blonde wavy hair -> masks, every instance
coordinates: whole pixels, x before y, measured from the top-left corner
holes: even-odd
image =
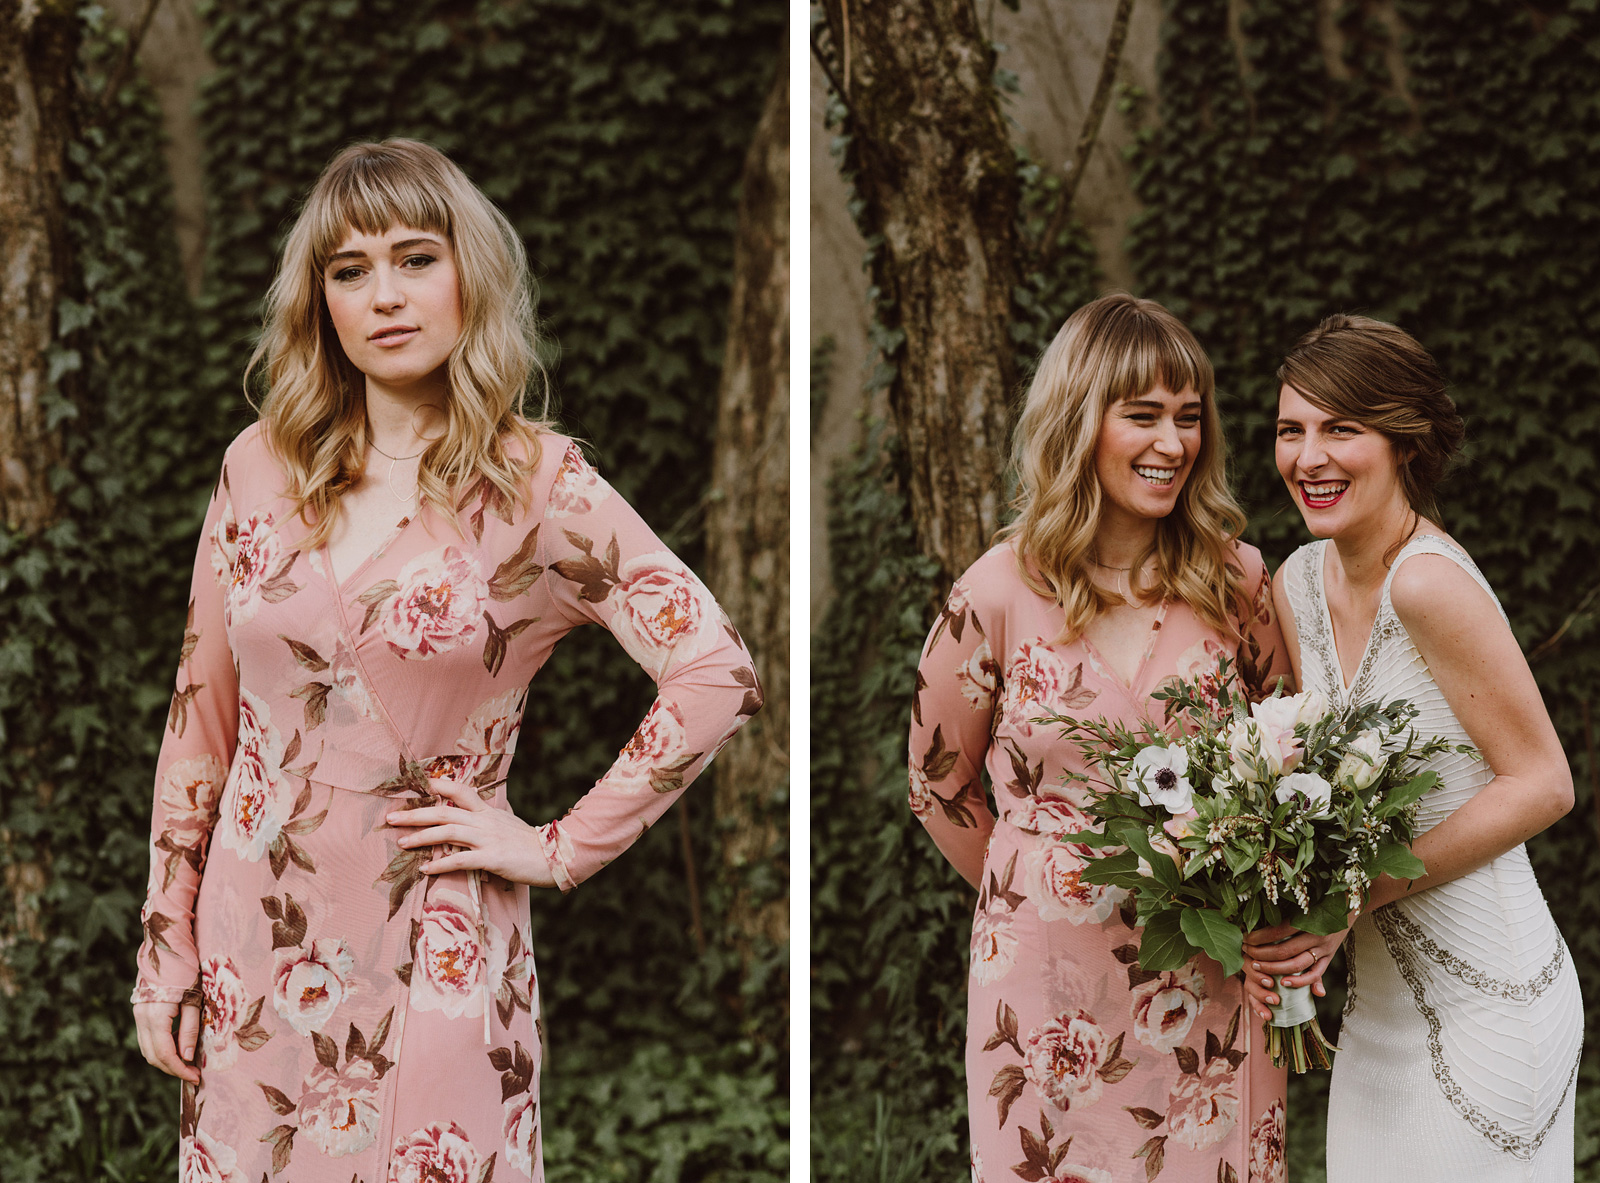
[[[1157,564],[1148,582],[1131,590],[1146,605],[1166,596],[1185,601],[1200,618],[1225,636],[1237,636],[1246,610],[1242,571],[1231,559],[1231,547],[1247,521],[1227,487],[1225,454],[1211,364],[1193,334],[1159,303],[1119,293],[1099,298],[1072,313],[1043,354],[1027,394],[1015,435],[1012,462],[1017,476],[1016,517],[998,536],[1013,540],[1021,576],[1032,589],[1059,602],[1066,618],[1062,642],[1078,639],[1096,615],[1120,602],[1120,597],[1096,587],[1089,573],[1104,500],[1095,465],[1097,443],[1106,411],[1117,402],[1141,398],[1159,385],[1174,394],[1191,388],[1202,402],[1201,446],[1172,513],[1158,522],[1154,544],[1136,559],[1135,570],[1154,556]]]
[[[505,216],[438,150],[417,140],[393,139],[349,146],[334,156],[315,184],[285,243],[280,268],[265,300],[264,331],[244,374],[247,398],[253,383],[266,391],[258,407],[268,442],[288,475],[286,494],[312,529],[305,545],[312,548],[325,542],[338,516],[340,494],[361,479],[368,439],[364,377],[346,357],[330,319],[324,295],[323,269],[351,232],[380,236],[396,225],[444,236],[452,246],[460,287],[461,333],[449,357],[445,431],[422,453],[418,474],[419,504],[431,505],[453,523],[480,479],[489,483],[484,495],[523,510],[528,504],[525,475],[539,464],[539,434],[550,429],[547,384],[537,359],[533,287],[522,242]],[[530,416],[525,405],[531,386],[537,390],[538,409]],[[520,442],[520,457],[509,445]]]

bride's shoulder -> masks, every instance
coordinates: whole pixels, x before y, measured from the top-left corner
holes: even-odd
[[[1434,629],[1448,621],[1451,628],[1480,628],[1489,623],[1500,623],[1504,616],[1502,608],[1466,551],[1451,539],[1430,535],[1425,546],[1400,555],[1389,578],[1388,601],[1408,632]]]

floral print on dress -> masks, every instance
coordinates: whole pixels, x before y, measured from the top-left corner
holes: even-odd
[[[1062,1111],[1093,1104],[1100,1098],[1103,1086],[1099,1071],[1105,1059],[1110,1039],[1089,1013],[1080,1008],[1061,1014],[1030,1032],[1024,1046],[1023,1075],[1045,1102]]]
[[[1251,1129],[1248,1183],[1286,1183],[1287,1173],[1285,1148],[1286,1122],[1286,1110],[1282,1101],[1274,1099],[1272,1103],[1254,1122]]]
[[[201,1130],[195,1132],[194,1136],[181,1138],[179,1143],[180,1163],[180,1183],[248,1183],[246,1176],[237,1168],[238,1155],[236,1150]]]
[[[172,1003],[201,998],[200,1085],[181,1090],[185,1167],[195,1179],[319,1183],[409,1179],[543,1180],[539,1123],[539,1000],[527,889],[490,874],[421,871],[438,850],[400,848],[386,813],[437,802],[438,779],[471,785],[490,809],[509,809],[503,788],[518,744],[528,683],[571,629],[596,624],[647,661],[660,695],[612,769],[558,821],[529,818],[561,891],[571,891],[639,839],[762,701],[754,664],[736,630],[702,586],[563,437],[544,435],[520,501],[488,480],[476,480],[460,495],[455,520],[430,508],[374,534],[375,546],[342,585],[325,551],[304,545],[309,528],[282,494],[284,475],[258,425],[231,445],[200,536],[162,748],[154,772],[151,855],[135,1001]]]
[[[1118,887],[1086,883],[1081,879],[1088,862],[1073,845],[1057,843],[1029,851],[1024,855],[1025,893],[1034,903],[1042,920],[1066,920],[1075,925],[1103,922],[1127,896],[1126,890]]]
[[[1172,1087],[1167,1110],[1167,1120],[1172,1139],[1194,1150],[1204,1149],[1218,1143],[1233,1130],[1237,1122],[1240,1104],[1236,1073],[1227,1058],[1219,1057],[1208,1062],[1198,1072],[1182,1072]]]
[[[382,1118],[378,1069],[369,1060],[355,1059],[338,1068],[319,1062],[314,1064],[304,1079],[297,1108],[299,1131],[321,1153],[333,1159],[365,1151],[376,1142]]]
[[[563,518],[590,513],[613,492],[611,488],[587,462],[575,442],[569,446],[564,456],[549,498],[545,517],[550,518]]]
[[[475,559],[453,546],[418,557],[401,569],[398,580],[379,583],[362,595],[363,601],[382,592],[377,622],[383,636],[396,655],[406,659],[425,660],[472,642],[482,627],[490,590]]]
[[[240,688],[238,708],[239,728],[237,749],[225,796],[220,844],[252,863],[263,858],[289,818],[292,803],[290,781],[283,771],[285,745],[265,701],[248,690]]]
[[[1080,712],[1095,701],[1099,691],[1083,688],[1083,662],[1071,666],[1049,645],[1040,640],[1022,642],[1005,672],[1005,688],[1001,703],[1003,716],[1001,728],[1007,735],[1032,737],[1036,726],[1034,718],[1060,713]]]
[[[388,1183],[479,1183],[482,1158],[460,1125],[453,1121],[448,1123],[434,1123],[397,1138],[391,1156]]]
[[[1132,1033],[1137,1041],[1164,1053],[1171,1052],[1184,1043],[1195,1022],[1203,1012],[1209,993],[1204,976],[1193,961],[1176,970],[1156,973],[1148,980],[1133,986],[1131,1004]]]

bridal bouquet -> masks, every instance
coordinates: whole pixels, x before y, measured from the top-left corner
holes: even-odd
[[[1445,750],[1467,750],[1437,738],[1422,740],[1410,724],[1418,712],[1404,699],[1334,711],[1318,692],[1273,697],[1252,704],[1233,687],[1225,665],[1220,677],[1197,684],[1175,679],[1154,695],[1166,701],[1167,721],[1182,720],[1184,735],[1054,717],[1105,775],[1100,783],[1087,782],[1088,812],[1101,828],[1060,838],[1102,848],[1082,874],[1086,882],[1124,887],[1135,896],[1142,935],[1138,963],[1149,972],[1175,970],[1204,950],[1230,976],[1242,968],[1242,933],[1288,921],[1302,931],[1324,936],[1341,930],[1368,885],[1382,873],[1408,879],[1423,875],[1423,864],[1410,852],[1416,803],[1436,782],[1434,772],[1415,772],[1420,763]],[[1274,1065],[1290,1062],[1296,1072],[1329,1065],[1330,1049],[1317,1024],[1308,986],[1284,990],[1279,980],[1280,1000],[1266,1034]]]

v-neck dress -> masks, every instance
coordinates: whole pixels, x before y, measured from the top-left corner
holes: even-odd
[[[1138,931],[1124,890],[1081,883],[1088,848],[1057,837],[1089,826],[1082,787],[1065,783],[1068,774],[1088,771],[1077,747],[1039,717],[1055,714],[1161,728],[1164,704],[1150,695],[1175,675],[1216,685],[1221,658],[1230,660],[1254,696],[1261,697],[1290,669],[1260,554],[1240,543],[1231,557],[1248,594],[1235,635],[1221,635],[1180,601],[1161,606],[1132,682],[1124,682],[1087,640],[1059,643],[1065,620],[1058,604],[1027,587],[1008,542],[992,549],[957,581],[921,653],[910,740],[910,806],[942,851],[964,876],[981,880],[970,946],[966,1058],[973,1183],[1050,1180],[1086,1183],[1249,1183],[1283,1183],[1286,1071],[1272,1068],[1247,1010],[1241,982],[1204,955],[1173,971],[1152,974],[1137,966]],[[983,789],[985,775],[993,787],[997,818]]]
[[[437,802],[432,781],[467,783],[493,808],[506,810],[505,779],[517,745],[527,687],[563,634],[590,621],[606,627],[658,684],[659,695],[610,770],[566,815],[535,830],[563,892],[576,887],[636,840],[762,703],[749,652],[708,591],[564,437],[545,432],[520,510],[485,480],[465,492],[456,523],[428,509],[400,523],[341,584],[281,491],[286,481],[258,423],[229,446],[199,546],[178,675],[157,767],[150,876],[134,1001],[201,1001],[200,1086],[184,1086],[180,1133],[181,1178],[206,1183],[470,1183],[543,1178],[538,1097],[541,1033],[527,889],[484,872],[421,873],[436,850],[399,848],[388,812]]]
[[[1574,1089],[1581,1056],[1583,1005],[1572,959],[1541,892],[1525,848],[1521,843],[1467,874],[1390,904],[1357,919],[1346,941],[1348,996],[1331,1078],[1326,1143],[1328,1183],[1570,1183],[1574,1176]],[[1285,563],[1284,584],[1297,627],[1304,688],[1321,690],[1336,707],[1403,698],[1417,707],[1416,730],[1460,744],[1472,743],[1392,606],[1390,591],[1396,571],[1418,553],[1439,556],[1457,564],[1499,606],[1488,583],[1466,552],[1447,538],[1415,535],[1393,558],[1367,644],[1346,685],[1323,580],[1331,543],[1321,539],[1297,550]],[[1416,805],[1419,834],[1441,823],[1493,780],[1494,770],[1471,755],[1447,751],[1427,763],[1440,780]]]

